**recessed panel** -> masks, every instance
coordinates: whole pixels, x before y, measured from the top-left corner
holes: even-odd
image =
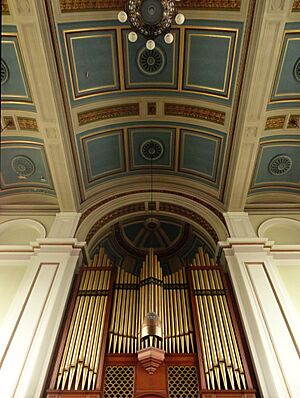
[[[173,169],[174,153],[174,147],[175,129],[164,127],[153,127],[132,128],[128,129],[130,146],[130,165],[132,170],[139,169],[144,169],[152,165],[155,168]]]
[[[123,153],[124,149],[123,144],[123,132],[120,130],[117,131],[105,132],[96,132],[80,138],[80,154],[83,160],[84,172],[88,184],[92,183],[101,178],[110,176],[124,171],[124,157]]]
[[[222,164],[222,161],[224,149],[224,137],[221,135],[214,134],[206,132],[200,132],[185,130],[181,130],[181,142],[180,165],[180,171],[186,173],[204,178],[213,182],[217,182]]]
[[[25,68],[19,44],[18,37],[16,32],[2,32],[1,47],[1,99],[3,107],[11,109],[20,107],[25,109],[34,110],[27,77],[26,75]],[[10,26],[9,30],[13,30]]]
[[[151,51],[145,47],[145,40],[141,37],[134,43],[129,42],[128,37],[127,38],[129,31],[123,30],[122,34],[124,57],[124,64],[125,82],[126,88],[155,88],[159,87],[172,88],[177,88],[177,68],[179,33],[177,30],[172,31],[174,38],[173,44],[166,45],[162,37],[158,37],[155,41],[156,45],[155,49]]]
[[[290,190],[300,188],[300,142],[299,137],[293,136],[287,136],[285,137],[277,136],[275,137],[269,137],[262,140],[260,146],[250,192],[254,192],[259,189],[262,190]]]

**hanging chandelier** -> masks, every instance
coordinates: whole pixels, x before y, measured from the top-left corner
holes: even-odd
[[[165,43],[170,44],[173,42],[174,38],[172,33],[170,32],[171,26],[174,22],[179,25],[183,24],[185,20],[184,14],[177,13],[176,4],[179,0],[128,0],[124,11],[119,12],[118,19],[121,23],[125,23],[128,19],[132,31],[128,35],[128,40],[131,42],[136,42],[139,34],[146,39],[146,46],[148,50],[153,50],[155,47],[155,39],[159,36],[164,35],[164,39]]]

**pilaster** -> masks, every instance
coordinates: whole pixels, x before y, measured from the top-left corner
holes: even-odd
[[[298,397],[300,389],[299,370],[300,363],[299,358],[299,343],[297,335],[296,325],[286,311],[287,306],[280,288],[280,282],[276,268],[274,257],[281,257],[285,251],[284,258],[300,262],[300,246],[291,246],[280,247],[275,245],[266,238],[257,238],[246,213],[227,213],[224,214],[231,236],[227,241],[218,243],[224,251],[246,333],[258,379],[263,396],[270,398]]]
[[[1,398],[33,398],[41,395],[62,318],[76,268],[81,259],[81,254],[84,244],[73,238],[80,214],[74,213],[61,213],[57,216],[48,238],[38,239],[27,246],[0,246],[0,263],[11,264],[20,261],[27,265],[27,271],[19,289],[16,293],[16,299],[9,311],[9,316],[5,321],[1,331],[0,350],[0,372]]]

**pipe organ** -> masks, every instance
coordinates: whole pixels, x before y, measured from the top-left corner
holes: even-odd
[[[158,378],[164,378],[158,385],[165,385],[165,397],[176,396],[176,387],[172,375],[176,374],[176,380],[180,380],[180,372],[193,374],[194,380],[190,376],[190,381],[199,391],[188,396],[211,398],[210,392],[214,392],[216,398],[224,396],[222,392],[230,391],[235,398],[253,398],[257,396],[253,386],[253,379],[246,356],[239,329],[235,320],[235,313],[223,270],[200,248],[192,262],[169,274],[163,274],[163,270],[152,248],[143,261],[138,276],[120,267],[113,267],[102,248],[89,266],[83,266],[78,277],[74,295],[71,299],[66,321],[54,363],[47,393],[48,398],[57,398],[67,396],[72,392],[80,397],[103,398],[114,397],[118,388],[110,378],[112,373],[117,381],[119,371],[132,377],[129,397],[133,397],[144,389]],[[138,361],[141,352],[150,351],[148,360],[153,363],[158,352],[163,354],[161,363],[152,369],[152,373],[148,374]],[[114,391],[111,396],[107,391]]]

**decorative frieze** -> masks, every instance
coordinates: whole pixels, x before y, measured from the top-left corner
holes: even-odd
[[[123,9],[125,5],[126,0],[60,0],[61,11],[64,12],[88,11],[100,10],[119,9]]]
[[[100,108],[79,113],[78,116],[78,121],[80,126],[97,121],[120,117],[133,116],[139,115],[139,103],[134,103],[132,104],[118,105]]]
[[[2,0],[1,3],[1,10],[2,14],[7,15],[9,15],[10,14],[8,4],[8,0]]]
[[[16,127],[14,119],[12,116],[4,116],[3,119],[3,129],[8,130],[16,130]]]
[[[149,115],[156,115],[156,102],[150,102],[147,104],[148,114]]]
[[[286,117],[285,115],[280,115],[282,116],[276,116],[267,118],[266,124],[265,126],[265,130],[278,129],[283,128],[284,126],[285,121]]]
[[[300,0],[294,0],[293,6],[292,9],[293,12],[298,11],[299,13],[300,9]]]
[[[103,10],[113,10],[124,9],[126,0],[60,0],[60,7],[62,12],[90,11]],[[239,10],[241,6],[241,0],[182,0],[180,4],[180,9],[211,9],[234,10]]]
[[[224,125],[225,121],[225,112],[213,110],[211,109],[195,106],[181,104],[169,103],[165,103],[165,115],[184,117],[187,117],[197,119],[206,120],[215,123],[219,124]]]
[[[300,128],[300,115],[290,115],[287,127],[290,128]]]
[[[217,9],[230,10],[234,9],[235,10],[239,10],[241,6],[241,0],[182,0],[180,4],[180,9]]]
[[[24,117],[17,117],[17,119],[19,127],[21,130],[25,130],[38,131],[38,127],[36,119],[32,118]]]

